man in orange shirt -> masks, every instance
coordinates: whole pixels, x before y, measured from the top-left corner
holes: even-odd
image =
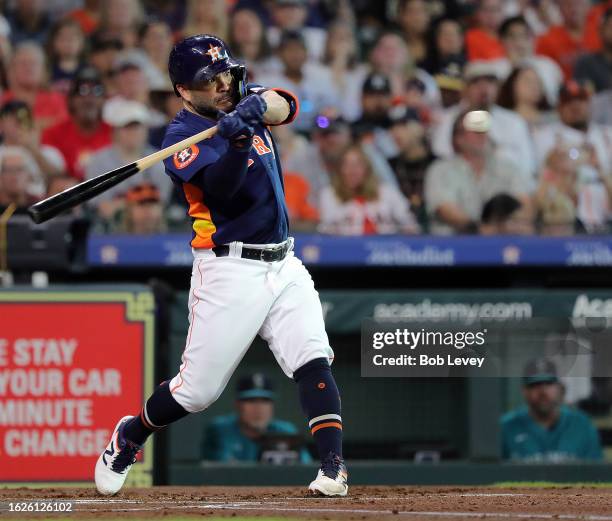
[[[467,55],[469,61],[478,60],[495,60],[506,56],[505,50],[498,37],[498,30],[502,22],[504,17],[502,4],[500,0],[477,0],[477,7],[475,16],[477,25],[467,31],[465,38]]]
[[[585,42],[585,23],[589,4],[589,0],[559,0],[559,7],[564,21],[563,25],[551,27],[548,32],[539,37],[536,43],[536,53],[547,56],[555,60],[563,70],[566,79],[571,79],[575,62],[579,54],[587,49]]]
[[[85,69],[75,78],[73,86],[68,96],[70,117],[64,121],[47,129],[43,134],[42,143],[58,148],[64,157],[68,174],[79,180],[83,179],[87,162],[94,151],[111,144],[111,127],[102,120],[101,115],[104,102],[104,88],[99,76],[95,69]]]

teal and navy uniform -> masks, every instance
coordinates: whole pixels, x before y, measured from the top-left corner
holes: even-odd
[[[601,460],[603,455],[598,433],[588,416],[577,410],[562,405],[559,418],[555,425],[549,429],[545,429],[534,421],[525,407],[509,412],[501,418],[502,447],[502,458],[512,460],[543,462],[564,462],[574,460]]]
[[[236,461],[254,462],[259,461],[260,453],[260,448],[257,442],[248,438],[241,432],[237,414],[232,414],[214,418],[211,422],[206,431],[202,449],[202,458],[207,460],[227,462]],[[267,433],[296,434],[297,430],[293,424],[285,421],[273,419],[268,427]],[[300,462],[305,463],[311,462],[311,457],[306,449],[302,449],[300,453]]]

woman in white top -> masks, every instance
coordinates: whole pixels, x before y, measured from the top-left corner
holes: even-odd
[[[320,232],[347,235],[387,234],[398,233],[415,233],[419,231],[416,221],[409,208],[409,203],[397,189],[379,181],[366,154],[358,145],[352,145],[343,154],[337,171],[332,178],[331,185],[322,190],[320,204]]]

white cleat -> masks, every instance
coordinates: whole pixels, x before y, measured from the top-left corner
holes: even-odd
[[[346,467],[342,459],[331,452],[323,462],[314,481],[309,484],[309,491],[313,494],[328,496],[346,496],[348,491],[348,486],[347,481],[348,475]]]
[[[95,468],[95,481],[98,492],[103,495],[114,495],[121,489],[126,479],[128,473],[133,464],[136,460],[136,456],[142,447],[131,442],[123,437],[122,433],[125,423],[134,416],[125,416],[119,420],[114,430],[110,441],[105,450],[98,459]]]

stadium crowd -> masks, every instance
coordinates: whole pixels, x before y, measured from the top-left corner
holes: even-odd
[[[484,234],[537,233],[552,235],[608,232],[612,214],[612,1],[557,0],[182,0],[0,0],[0,212],[12,204],[21,212],[32,202],[158,150],[166,125],[181,107],[167,76],[167,58],[174,42],[187,35],[211,32],[227,40],[235,56],[247,62],[250,81],[291,90],[300,98],[300,115],[293,125],[274,128],[284,166],[286,195],[293,230],[352,235],[384,233]],[[147,234],[189,228],[180,196],[159,164],[76,210],[92,216],[98,231]],[[489,119],[474,126],[470,112],[488,110]]]

